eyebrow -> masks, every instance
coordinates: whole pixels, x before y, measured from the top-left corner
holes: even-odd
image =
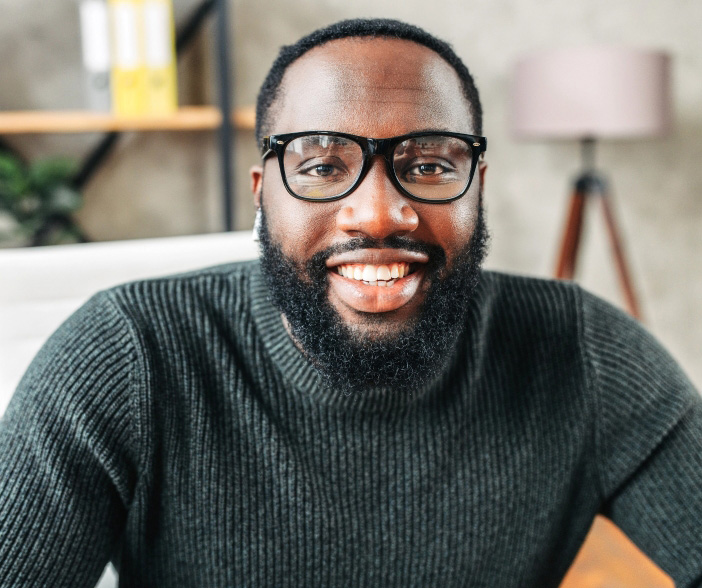
[[[424,128],[418,129],[414,131],[410,131],[411,133],[418,132],[422,133],[443,132],[460,132],[458,131],[454,131],[451,129],[444,127],[438,128],[440,127],[432,127],[428,128]]]
[[[417,133],[426,133],[461,132],[456,130],[445,127],[425,127],[427,128],[422,128],[411,130],[396,136],[403,136],[408,134]],[[473,134],[471,133],[464,133],[467,134]],[[393,137],[386,137],[389,138],[395,138]],[[383,138],[381,137],[375,137],[378,138]]]
[[[446,127],[427,127],[413,130],[391,137],[373,137],[377,139],[386,138],[392,138],[414,133],[441,133],[445,132],[449,133],[454,132],[463,132]],[[344,131],[340,131],[324,129],[319,128],[317,129],[311,129],[308,131],[301,131],[312,133],[316,132],[335,133],[339,133],[344,134]],[[474,133],[463,133],[471,135]]]

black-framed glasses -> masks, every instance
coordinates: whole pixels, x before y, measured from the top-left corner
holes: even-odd
[[[370,168],[371,158],[375,155],[383,156],[389,176],[399,191],[411,199],[423,202],[448,202],[463,196],[470,186],[481,154],[486,151],[487,138],[480,136],[440,131],[415,132],[391,138],[377,139],[330,131],[308,131],[267,136],[262,139],[261,152],[264,160],[274,152],[277,156],[284,185],[292,196],[305,201],[332,201],[345,197],[357,188]]]

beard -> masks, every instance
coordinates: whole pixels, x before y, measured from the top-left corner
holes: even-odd
[[[286,256],[279,245],[272,241],[263,207],[259,231],[262,273],[267,283],[271,301],[284,316],[293,338],[319,374],[324,385],[348,393],[370,389],[404,390],[413,391],[423,387],[439,375],[448,361],[465,326],[469,305],[479,281],[481,267],[486,254],[489,237],[485,222],[481,195],[475,229],[469,241],[457,254],[448,268],[446,254],[440,246],[423,243],[406,237],[390,237],[380,241],[369,238],[353,238],[345,243],[318,252],[303,265]],[[417,316],[399,328],[379,336],[372,336],[350,328],[330,303],[328,296],[328,270],[324,262],[333,254],[367,248],[398,248],[425,253],[430,257],[424,273],[429,285]],[[368,322],[383,323],[383,313],[367,313]]]

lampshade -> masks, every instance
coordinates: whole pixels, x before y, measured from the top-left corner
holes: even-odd
[[[517,64],[513,84],[511,112],[512,129],[519,138],[618,138],[662,135],[670,129],[671,118],[670,59],[664,52],[617,47],[582,47],[545,51],[525,58]]]

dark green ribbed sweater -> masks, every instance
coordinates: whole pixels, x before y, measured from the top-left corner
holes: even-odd
[[[257,262],[212,268],[185,275],[132,283],[96,295],[53,335],[28,370],[0,425],[0,587],[91,587],[111,557],[124,587],[409,587],[557,587],[598,511],[608,515],[682,586],[700,586],[702,571],[702,401],[673,361],[641,327],[610,306],[570,284],[484,272],[461,341],[438,379],[421,391],[375,391],[349,396],[321,387],[317,375],[288,337],[276,310],[269,304]]]

